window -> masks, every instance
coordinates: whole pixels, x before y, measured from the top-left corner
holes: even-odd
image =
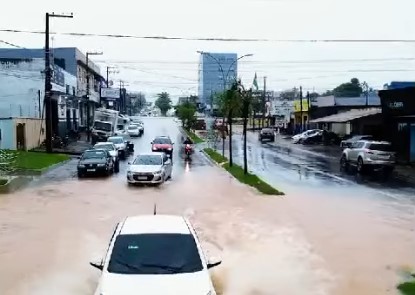
[[[368,149],[378,151],[389,152],[393,152],[392,146],[389,144],[370,144],[368,148]]]
[[[116,239],[110,259],[107,272],[119,274],[162,274],[191,273],[203,270],[203,267],[194,237],[190,234],[131,234],[127,235],[119,235]]]
[[[66,85],[66,94],[70,94],[70,85]]]
[[[158,155],[139,155],[135,160],[133,164],[136,165],[161,165],[162,163],[162,157],[161,157]]]
[[[94,151],[87,151],[83,153],[82,159],[99,159],[107,157],[108,152],[101,150],[98,150]]]
[[[165,153],[163,157],[163,162],[165,163],[169,160],[167,155]]]

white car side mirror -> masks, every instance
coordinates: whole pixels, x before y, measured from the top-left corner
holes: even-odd
[[[222,259],[221,261],[220,259],[216,257],[212,257],[208,259],[207,268],[210,269],[219,265],[222,263]]]
[[[95,259],[91,261],[90,264],[92,266],[102,271],[103,269],[103,260],[101,259]]]

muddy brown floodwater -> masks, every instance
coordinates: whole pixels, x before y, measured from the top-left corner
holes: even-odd
[[[92,295],[96,286],[99,273],[88,265],[90,259],[103,255],[115,223],[127,215],[152,214],[154,202],[158,203],[158,212],[166,214],[184,214],[192,220],[207,252],[214,256],[221,256],[223,264],[214,271],[213,275],[219,294],[234,295],[284,294],[295,295],[339,294],[343,295],[394,294],[399,268],[415,262],[413,252],[415,244],[413,219],[401,220],[387,220],[378,218],[375,211],[360,210],[356,212],[353,201],[341,203],[326,197],[305,198],[299,193],[293,193],[283,198],[272,198],[260,196],[250,189],[237,183],[216,167],[201,167],[186,172],[160,188],[129,188],[123,181],[111,179],[101,180],[70,180],[33,188],[0,198],[0,295],[37,295],[50,294],[73,295]]]

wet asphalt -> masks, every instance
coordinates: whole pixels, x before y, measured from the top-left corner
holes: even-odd
[[[160,214],[177,214],[189,217],[196,229],[208,256],[220,256],[225,262],[212,274],[220,295],[304,294],[317,295],[333,294],[337,295],[398,294],[394,286],[402,279],[403,270],[415,265],[415,211],[414,196],[410,187],[396,188],[392,185],[359,183],[353,176],[338,174],[334,162],[290,149],[285,149],[258,143],[255,135],[249,138],[249,166],[252,171],[286,193],[285,197],[263,196],[236,181],[220,168],[214,166],[198,150],[189,162],[185,161],[177,148],[181,135],[179,128],[172,118],[143,118],[145,125],[144,137],[134,139],[135,153],[122,162],[119,173],[106,178],[76,179],[77,158],[39,177],[27,189],[0,197],[0,295],[41,295],[45,294],[82,295],[93,295],[100,274],[88,265],[91,258],[102,258],[115,224],[127,215],[152,214],[155,203]],[[128,187],[126,183],[127,162],[140,152],[150,152],[150,141],[157,135],[169,135],[175,143],[173,178],[160,187]],[[235,161],[242,164],[241,135],[234,137]]]

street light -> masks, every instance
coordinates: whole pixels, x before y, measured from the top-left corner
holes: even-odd
[[[45,110],[46,139],[46,150],[49,154],[53,151],[52,136],[53,136],[52,131],[53,133],[52,122],[52,115],[51,94],[52,90],[51,79],[50,56],[49,35],[49,22],[51,17],[58,18],[73,18],[73,13],[69,14],[71,15],[64,14],[46,13],[45,34],[45,94],[44,98]]]
[[[252,54],[247,54],[243,55],[232,62],[226,74],[225,76],[225,74],[222,66],[219,60],[216,58],[211,54],[207,52],[199,51],[196,52],[200,54],[204,56],[204,54],[212,58],[219,66],[223,79],[223,90],[225,93],[227,86],[226,88],[229,73],[235,63],[241,59],[247,57],[251,57],[254,55]],[[225,135],[223,135],[222,138],[223,139],[222,146],[222,155],[225,156]],[[223,117],[223,128],[225,125],[225,117]],[[213,110],[213,103],[211,107]]]
[[[103,52],[87,52],[86,55],[86,61],[87,79],[87,89],[86,93],[87,107],[87,140],[89,143],[90,139],[90,106],[89,102],[90,90],[90,84],[89,80],[90,76],[89,71],[89,56],[92,55],[103,55]]]

